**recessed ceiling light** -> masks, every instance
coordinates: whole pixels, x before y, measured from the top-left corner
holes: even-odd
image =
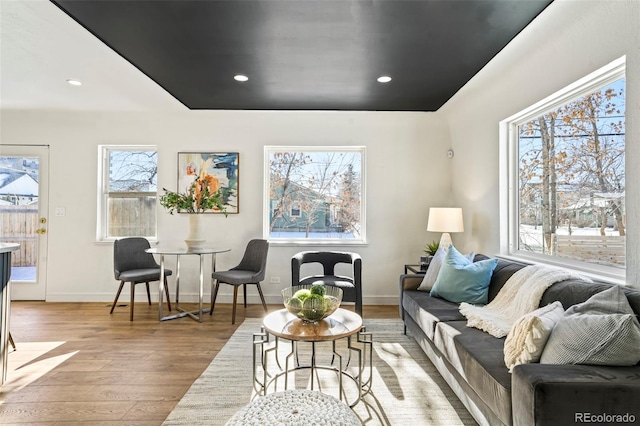
[[[235,80],[240,82],[244,82],[248,81],[248,77],[245,75],[237,74],[239,75],[235,75],[234,78]]]
[[[82,84],[83,83],[78,80],[72,79],[67,79],[66,82],[71,85],[76,86],[81,86]]]
[[[391,77],[387,76],[381,76],[377,78],[377,81],[381,83],[387,83],[391,81],[392,79]]]

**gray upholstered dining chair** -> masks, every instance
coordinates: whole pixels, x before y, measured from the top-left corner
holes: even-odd
[[[130,281],[130,321],[133,321],[134,309],[135,284],[145,283],[146,287],[148,302],[151,306],[151,299],[149,287],[149,282],[160,281],[160,267],[156,262],[152,254],[144,252],[151,247],[147,239],[140,237],[129,237],[120,239],[114,241],[114,273],[115,279],[121,282],[109,314],[112,314],[125,283]],[[165,268],[164,287],[167,300],[168,308],[171,312],[171,307],[167,282],[167,277],[172,275],[172,271]]]
[[[269,245],[268,241],[263,239],[252,239],[247,245],[242,259],[238,265],[226,271],[213,272],[212,275],[211,304],[210,316],[213,312],[219,287],[221,283],[232,285],[234,288],[233,299],[232,324],[235,324],[238,286],[243,285],[244,301],[244,306],[247,307],[247,284],[256,284],[264,309],[267,313],[267,308],[263,294],[260,285],[265,276],[266,264]]]
[[[349,252],[325,251],[304,251],[296,254],[291,258],[292,285],[307,284],[321,284],[338,287],[343,290],[343,301],[351,302],[355,302],[355,311],[362,317],[362,260],[360,254]],[[323,274],[309,276],[302,278],[300,276],[302,264],[321,263],[323,270]],[[335,268],[338,263],[352,264],[352,276],[335,275]]]

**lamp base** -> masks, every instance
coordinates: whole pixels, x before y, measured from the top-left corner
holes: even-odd
[[[442,234],[441,239],[439,243],[439,247],[442,247],[446,252],[452,244],[452,240],[450,234],[446,232]]]

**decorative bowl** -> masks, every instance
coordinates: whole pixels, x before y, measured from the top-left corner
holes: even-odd
[[[309,322],[317,322],[329,316],[340,306],[343,295],[342,289],[332,286],[326,286],[319,283],[314,285],[298,285],[289,287],[282,290],[283,300],[285,308],[291,313],[303,320]]]

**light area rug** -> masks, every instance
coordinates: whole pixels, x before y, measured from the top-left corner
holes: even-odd
[[[363,425],[476,425],[475,421],[448,386],[412,337],[404,335],[402,321],[393,319],[365,319],[366,331],[373,333],[373,373],[372,391],[352,408]],[[253,387],[252,350],[253,333],[260,332],[261,319],[246,319],[232,336],[206,370],[194,383],[165,421],[163,425],[223,425],[238,411],[257,397]],[[315,380],[315,388],[338,398],[336,373],[321,370]],[[296,372],[289,385],[294,384],[296,388],[310,388],[309,369]],[[317,345],[318,363],[330,364],[331,343],[322,343]],[[345,396],[348,402],[355,401],[356,387],[350,380],[344,380]],[[291,349],[291,344],[281,340],[279,345],[280,361]],[[302,364],[309,352],[300,343],[299,355]],[[355,371],[357,357],[351,357],[349,371]],[[278,382],[274,390],[284,390],[284,382]],[[344,348],[338,347],[338,352],[343,353]],[[268,361],[275,367],[275,362]]]

